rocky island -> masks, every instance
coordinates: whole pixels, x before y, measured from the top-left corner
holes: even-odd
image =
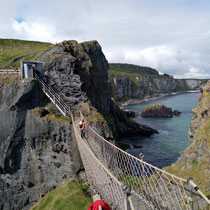
[[[71,120],[62,116],[39,88],[35,79],[28,79],[20,80],[18,76],[1,75],[0,80],[1,85],[0,90],[0,169],[0,209],[6,210],[11,209],[27,209],[33,205],[38,199],[59,185],[62,181],[77,177],[80,172],[83,168],[72,131]],[[128,136],[148,136],[158,132],[147,126],[136,123],[128,119],[126,112],[124,112],[112,101],[108,86],[108,63],[97,40],[83,43],[79,43],[75,41],[66,41],[51,47],[42,53],[38,60],[44,62],[44,67],[45,75],[50,78],[50,85],[61,93],[63,99],[68,103],[76,117],[81,109],[89,124],[95,128],[99,134],[110,140],[118,139]]]
[[[177,110],[172,111],[172,108],[167,107],[164,105],[151,104],[150,106],[146,107],[145,106],[141,112],[141,116],[144,117],[173,117],[173,115],[177,116],[181,114],[181,112]]]

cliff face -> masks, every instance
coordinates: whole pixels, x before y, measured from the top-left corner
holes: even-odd
[[[98,42],[94,41],[79,43],[75,41],[64,41],[56,46],[51,50],[42,55],[39,60],[44,62],[44,68],[45,74],[49,76],[50,80],[50,85],[55,87],[62,95],[66,102],[67,100],[70,106],[76,105],[81,102],[86,102],[88,97],[95,108],[106,110],[109,111],[110,107],[110,97],[108,85],[108,76],[107,72],[108,68],[108,63],[104,55]]]
[[[75,173],[80,167],[80,161],[75,144],[71,134],[70,122],[61,118],[53,118],[49,107],[48,111],[42,108],[42,115],[39,114],[39,108],[51,105],[48,100],[38,88],[36,81],[32,80],[22,80],[0,88],[0,126],[1,124],[0,134],[0,209],[4,210],[13,209],[27,209],[38,200],[41,195],[54,188],[62,181],[71,177],[75,177]]]
[[[125,99],[136,99],[140,100],[144,98],[150,96],[148,97],[157,96],[163,94],[167,94],[180,91],[185,91],[199,88],[203,81],[199,80],[193,80],[175,79],[171,78],[173,77],[161,76],[138,76],[134,77],[122,76],[116,76],[118,77],[113,77],[109,79],[111,87],[112,87],[112,95],[116,102]]]
[[[68,102],[74,112],[75,113],[82,108],[86,117],[92,115],[87,119],[91,119],[89,123],[101,134],[107,138],[111,139],[116,138],[121,138],[129,136],[148,135],[158,132],[153,129],[143,126],[139,126],[135,123],[129,122],[124,113],[119,109],[117,107],[111,99],[110,89],[108,81],[108,63],[98,42],[94,41],[79,43],[75,41],[64,41],[45,53],[40,57],[40,61],[44,62],[44,67],[45,75],[49,76],[50,85],[61,94],[64,100]],[[88,108],[84,111],[84,107]],[[81,104],[86,105],[81,107]]]
[[[189,130],[189,136],[191,143],[189,147],[184,151],[182,153],[177,162],[170,167],[165,168],[171,172],[179,175],[186,178],[192,177],[197,185],[201,188],[204,193],[210,198],[210,162],[209,164],[210,156],[210,80],[202,89],[201,94],[199,100],[199,104],[193,110],[193,116],[191,124]]]

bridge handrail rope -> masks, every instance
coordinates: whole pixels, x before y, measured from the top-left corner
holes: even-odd
[[[144,185],[139,183],[144,190],[134,189],[134,191],[138,191],[141,195],[147,194],[145,198],[147,204],[148,200],[152,200],[146,191],[150,190],[154,197],[159,197],[159,200],[154,198],[152,203],[157,207],[161,209],[165,207],[165,205],[173,209],[181,208],[189,209],[190,204],[191,200],[190,195],[190,189],[187,184],[187,180],[167,172],[156,167],[142,160],[137,158],[117,147],[105,139],[101,136],[92,128],[88,125],[88,136],[89,134],[88,142],[91,148],[99,159],[103,160],[104,163],[111,171],[115,176],[122,179],[122,173],[124,177],[125,176],[132,176],[125,180],[128,184],[133,185],[138,185],[138,181],[134,179],[136,179],[135,174],[142,177],[144,181]],[[197,192],[193,192],[194,200],[194,206],[198,207],[205,206],[205,201],[210,204],[209,200],[199,189]],[[120,160],[119,156],[124,156],[124,162],[128,162],[128,166],[123,165],[122,160]],[[140,166],[134,169],[135,173],[130,169],[131,164]],[[121,162],[124,173],[123,172],[115,169],[118,168],[119,170],[119,162]],[[118,161],[110,161],[109,156],[112,156],[112,159],[116,159]],[[135,172],[142,169],[141,175]],[[156,185],[155,189],[151,186]],[[161,182],[161,184],[156,184],[157,182]],[[151,182],[149,184],[146,182]]]
[[[94,154],[91,149],[88,145],[81,137],[75,124],[73,116],[71,114],[74,131],[74,132],[76,136],[76,140],[79,148],[80,153],[86,173],[88,177],[89,182],[94,186],[103,198],[104,199],[111,205],[113,209],[126,210],[127,208],[127,197],[124,191],[123,190],[123,183],[121,182],[113,175],[110,172],[103,164]]]
[[[41,77],[36,74],[35,73],[35,77],[39,82],[42,86],[43,87],[44,87],[48,90],[50,91],[48,92],[52,92],[50,93],[54,95],[52,96],[55,96],[64,107],[65,105],[67,109],[68,107],[68,106],[66,102],[61,98],[59,93],[58,93],[51,87],[46,84],[42,81]]]
[[[60,110],[64,116],[70,115],[71,112],[70,108],[66,102],[61,98],[60,94],[56,92],[53,88],[46,84],[42,81],[41,77],[36,74],[35,73],[35,77],[42,89],[45,94],[47,94],[47,95],[54,104],[57,105]]]
[[[111,202],[113,199],[113,206],[118,206],[117,209],[126,209],[119,206],[119,201],[121,202],[124,196],[121,188],[119,188],[119,183],[124,182],[131,186],[133,192],[133,202],[136,204],[140,197],[150,208],[167,209],[190,209],[190,205],[194,205],[195,208],[202,209],[206,207],[206,203],[210,205],[210,202],[206,196],[199,190],[196,192],[193,191],[193,200],[190,198],[191,188],[187,186],[187,180],[169,173],[133,156],[117,147],[102,137],[92,128],[88,125],[88,133],[89,137],[86,143],[80,136],[75,126],[72,115],[72,120],[77,142],[83,163],[87,173],[88,179],[96,188],[107,201]],[[70,117],[70,109],[68,104],[61,98],[60,94],[44,83],[40,77],[36,74],[35,76],[43,91],[64,115]],[[97,178],[103,170],[104,180],[100,178]],[[112,187],[108,180],[112,180],[113,187]],[[119,196],[114,200],[115,193]],[[106,191],[106,186],[110,191]],[[93,173],[94,170],[98,172]]]

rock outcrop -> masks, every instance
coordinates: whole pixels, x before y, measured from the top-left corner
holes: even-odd
[[[206,195],[210,198],[210,169],[209,165],[210,155],[210,81],[209,81],[201,90],[201,94],[199,100],[199,104],[193,110],[193,116],[191,124],[189,130],[189,138],[191,142],[190,146],[182,152],[181,156],[178,159],[176,163],[171,166],[165,169],[169,171],[182,177],[187,178],[192,177],[195,182],[204,193]]]
[[[141,112],[141,116],[144,117],[173,117],[173,114],[172,109],[163,105],[151,104],[150,106],[146,107],[145,106]]]
[[[170,94],[176,92],[182,92],[190,90],[199,89],[201,85],[206,81],[204,80],[182,79],[175,79],[171,77],[166,76],[154,75],[149,75],[147,76],[122,76],[110,77],[109,80],[110,84],[112,88],[112,96],[116,102],[125,101],[130,99],[137,100],[141,100],[146,98],[153,97]]]
[[[92,126],[96,128],[99,133],[107,138],[111,139],[116,138],[116,139],[139,135],[151,135],[158,132],[157,131],[147,126],[140,125],[138,126],[127,119],[126,114],[117,107],[111,99],[110,90],[108,80],[108,63],[98,42],[94,41],[79,43],[75,41],[64,41],[42,55],[39,60],[44,62],[44,67],[45,75],[49,76],[50,85],[55,88],[58,92],[62,94],[63,100],[67,101],[72,109],[75,113],[81,109],[81,103],[89,104],[87,106],[89,111],[85,111],[87,118],[89,114],[93,116],[88,118],[93,120],[89,122]],[[101,113],[98,113],[95,109],[95,108]]]
[[[27,209],[48,191],[54,188],[64,180],[76,176],[77,172],[82,168],[82,165],[72,130],[70,120],[62,117],[56,110],[39,88],[37,82],[32,79],[16,80],[9,82],[10,78],[6,78],[0,88],[0,123],[1,127],[0,132],[0,210],[15,209]],[[140,125],[131,121],[127,117],[126,113],[120,110],[119,108],[111,99],[108,82],[108,64],[99,44],[95,41],[78,44],[76,41],[66,41],[57,45],[53,48],[43,54],[39,59],[44,62],[44,67],[45,73],[49,78],[50,85],[57,91],[62,94],[62,98],[68,103],[76,117],[81,109],[91,125],[96,128],[97,132],[109,139],[140,135],[148,136],[158,132],[148,126]]]
[[[22,80],[0,88],[0,126],[1,124],[0,134],[0,209],[4,210],[13,209],[27,209],[48,191],[53,189],[61,182],[66,179],[76,176],[76,172],[81,168],[80,159],[73,137],[69,121],[58,117],[58,114],[55,115],[51,113],[51,108],[46,109],[37,107],[49,107],[50,103],[43,93],[39,90],[38,85],[35,80]],[[38,109],[42,109],[41,113]]]
[[[63,97],[65,101],[68,101],[71,107],[81,102],[85,102],[89,99],[94,107],[101,110],[101,109],[109,111],[110,107],[110,97],[108,85],[108,76],[107,72],[108,68],[108,63],[101,49],[101,47],[97,41],[94,41],[79,43],[75,41],[64,41],[42,55],[39,60],[44,62],[44,69],[45,73],[50,79],[50,85],[54,87]]]

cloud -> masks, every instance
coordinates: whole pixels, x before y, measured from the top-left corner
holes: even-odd
[[[17,20],[13,20],[13,22],[12,26],[15,32],[18,36],[24,38],[22,39],[27,39],[29,36],[31,40],[36,40],[48,42],[54,42],[58,41],[59,37],[58,39],[55,28],[51,25],[49,25],[43,24],[37,21],[32,22],[21,19],[21,21]],[[61,37],[59,41],[62,41]]]
[[[64,0],[60,1],[54,0],[17,0],[0,0],[1,13],[0,14],[0,30],[1,38],[13,38],[52,42],[58,42],[69,39],[74,39],[80,42],[88,40],[98,40],[107,58],[111,62],[123,62],[149,66],[155,68],[161,72],[172,74],[178,77],[209,77],[210,71],[210,47],[209,43],[210,33],[210,15],[209,11],[210,7],[210,2],[206,0],[199,1],[181,0],[168,1],[164,0],[129,0],[131,1],[123,0]],[[197,72],[191,70],[197,68]]]

